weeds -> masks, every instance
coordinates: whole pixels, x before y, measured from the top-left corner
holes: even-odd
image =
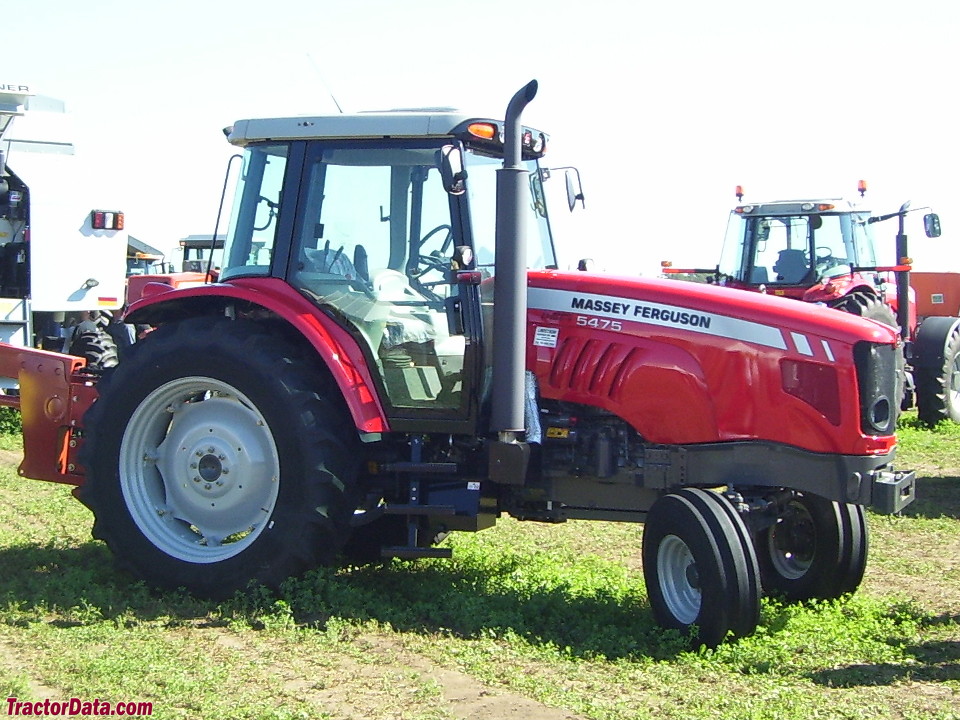
[[[683,638],[654,626],[638,562],[642,527],[578,521],[549,527],[505,519],[490,531],[450,536],[455,555],[450,561],[393,561],[377,567],[317,570],[285,583],[277,593],[258,587],[218,604],[180,593],[154,593],[115,569],[106,547],[89,539],[91,516],[64,487],[19,479],[13,466],[0,467],[0,684],[9,696],[33,697],[40,686],[66,696],[155,702],[154,718],[408,718],[415,720],[502,716],[522,702],[531,720],[577,715],[600,720],[651,718],[685,719],[932,718],[960,720],[960,635],[956,549],[960,541],[957,428],[921,429],[902,419],[901,464],[921,466],[919,510],[894,518],[871,517],[873,550],[863,591],[835,602],[787,605],[765,598],[756,634],[710,651],[690,652]],[[462,698],[502,699],[501,710],[482,715]],[[922,500],[931,490],[937,502]]]

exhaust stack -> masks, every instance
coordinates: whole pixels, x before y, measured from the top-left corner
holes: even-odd
[[[517,441],[517,433],[524,432],[526,319],[527,313],[526,234],[523,225],[522,198],[527,186],[529,173],[522,165],[520,115],[538,91],[538,82],[534,79],[514,95],[507,107],[504,131],[504,167],[497,171],[496,264],[494,314],[492,429],[498,433],[498,441],[491,446],[490,469],[491,479],[507,484],[523,484],[529,452],[528,445]]]

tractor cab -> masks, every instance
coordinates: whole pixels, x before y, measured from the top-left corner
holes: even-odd
[[[503,168],[503,123],[473,119],[448,110],[427,110],[326,117],[243,121],[229,131],[230,142],[244,147],[243,166],[223,252],[220,282],[235,282],[243,278],[268,277],[282,279],[331,316],[359,341],[393,426],[409,421],[460,420],[472,425],[490,358],[480,331],[481,316],[492,307],[492,283],[488,282],[494,272],[497,170]],[[530,269],[557,267],[539,164],[548,138],[541,132],[523,128],[522,163],[529,174],[521,220],[529,232],[525,261]]]
[[[837,277],[849,275],[858,267],[876,265],[873,236],[869,221],[870,212],[844,200],[785,201],[739,205],[730,214],[718,271],[729,285],[751,289],[763,289],[774,294],[801,298],[808,289]]]

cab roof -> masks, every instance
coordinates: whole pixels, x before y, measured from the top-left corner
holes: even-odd
[[[785,216],[819,214],[830,214],[854,212],[864,214],[869,214],[869,210],[845,199],[839,198],[818,198],[814,199],[780,200],[757,203],[744,203],[737,206],[733,212],[740,215],[749,216]]]
[[[270,140],[342,139],[441,137],[453,135],[454,130],[477,117],[448,109],[382,111],[326,116],[312,116],[241,120],[225,130],[229,143],[240,146]]]

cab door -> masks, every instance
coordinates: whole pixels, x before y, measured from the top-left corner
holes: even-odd
[[[472,426],[477,403],[471,388],[476,374],[475,342],[458,318],[459,292],[452,269],[454,249],[462,244],[460,199],[445,192],[438,167],[440,144],[400,142],[321,142],[309,143],[298,189],[297,211],[287,271],[288,281],[354,333],[370,361],[392,428],[413,431],[451,431]]]

